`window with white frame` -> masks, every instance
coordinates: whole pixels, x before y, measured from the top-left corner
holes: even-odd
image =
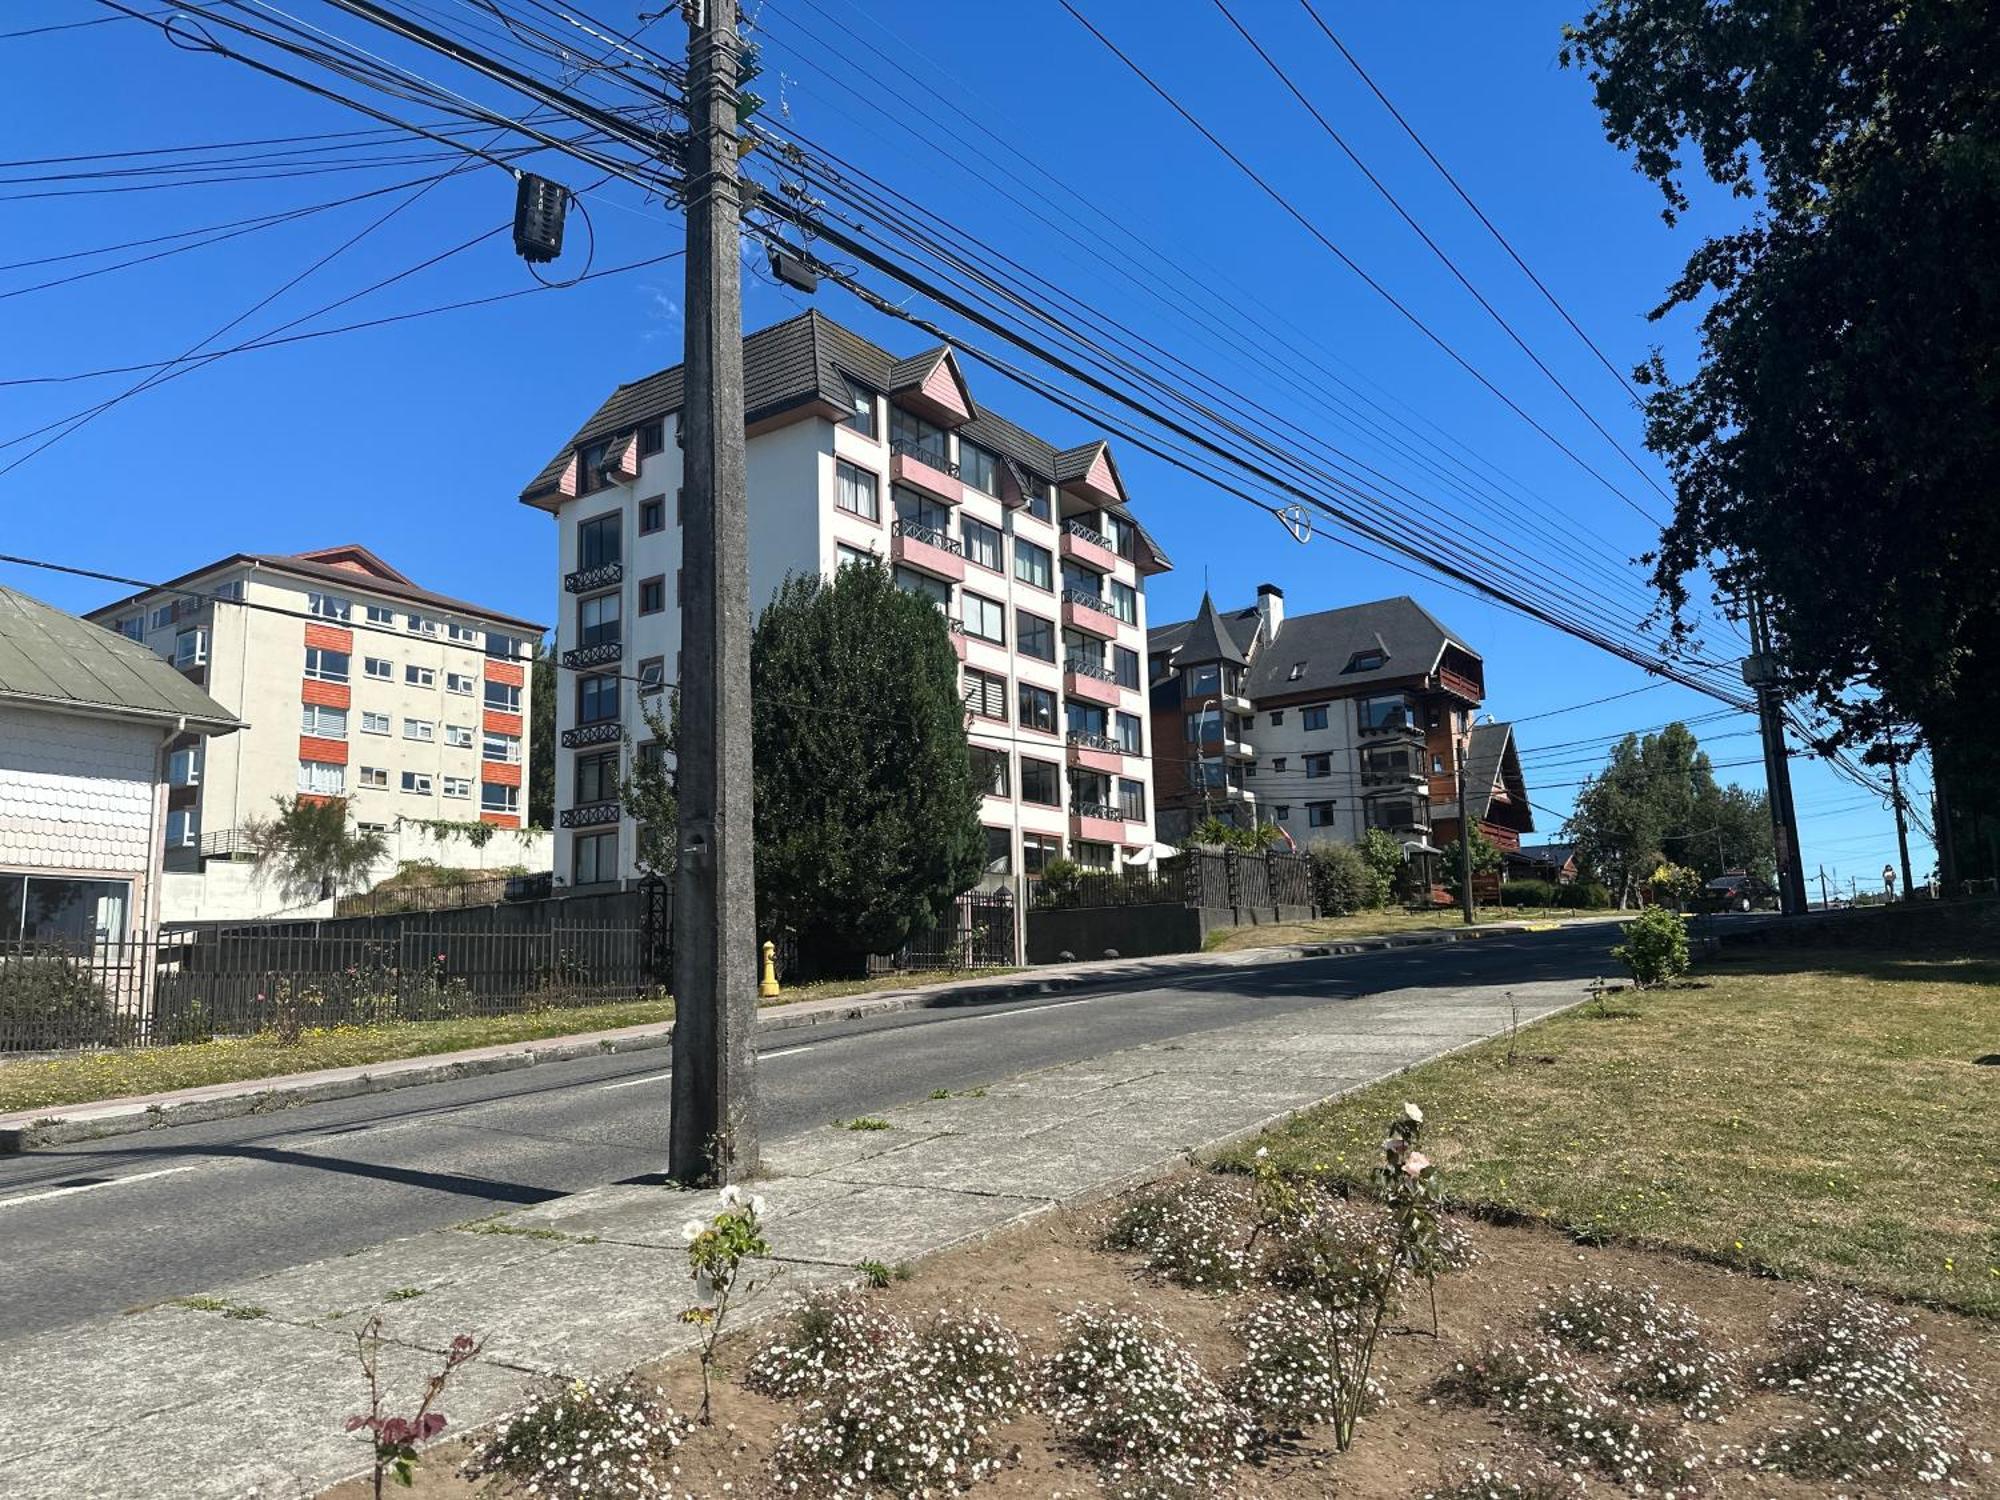
[[[521,736],[488,731],[483,735],[482,758],[487,762],[518,764],[521,758]]]
[[[237,578],[218,585],[210,591],[212,597],[221,601],[242,603],[245,597],[245,583],[243,579]]]
[[[117,623],[117,632],[129,639],[136,641],[143,641],[146,631],[145,616],[141,614],[125,618]]]
[[[406,629],[410,632],[430,636],[436,636],[439,626],[436,620],[411,612],[406,618]]]
[[[363,766],[359,768],[359,786],[363,789],[376,789],[387,790],[389,783],[387,768]]]
[[[433,777],[429,774],[405,770],[401,775],[401,790],[405,793],[421,795],[431,795],[434,787]]]
[[[171,786],[192,786],[200,784],[203,759],[202,748],[198,745],[175,750],[169,757],[168,780]]]
[[[198,630],[180,631],[175,640],[174,665],[179,668],[188,668],[205,664],[208,656],[208,636],[206,631]]]
[[[406,685],[424,688],[431,688],[435,686],[436,676],[434,668],[412,664],[406,664],[404,676]]]
[[[155,608],[151,614],[149,627],[156,630],[165,628],[173,624],[176,617],[174,604],[170,603]]]
[[[519,806],[519,788],[515,786],[486,782],[481,785],[481,812],[496,814],[516,814]]]
[[[298,792],[316,795],[337,796],[345,793],[345,766],[340,764],[301,760],[298,767],[297,788]]]
[[[166,835],[166,848],[197,848],[199,841],[198,814],[196,808],[171,809],[167,814]]]
[[[444,741],[447,746],[458,748],[471,748],[474,744],[474,731],[469,725],[446,724],[444,734]]]
[[[314,647],[306,647],[303,675],[309,679],[331,682],[344,683],[349,680],[350,666],[350,657],[349,653]]]
[[[314,616],[341,621],[349,621],[352,615],[352,602],[341,596],[316,592],[308,592],[308,612]]]
[[[345,739],[347,735],[347,711],[343,709],[305,702],[302,706],[301,721],[301,731],[303,735],[332,739]]]
[[[389,625],[394,623],[395,612],[387,606],[369,604],[364,606],[364,616],[367,623],[379,625]]]
[[[512,660],[525,654],[523,638],[488,630],[485,641],[485,653],[488,657]]]
[[[449,799],[469,799],[471,795],[472,782],[470,778],[457,776],[444,776],[442,780],[442,795]]]
[[[444,630],[448,640],[461,643],[476,644],[479,638],[479,632],[472,627],[448,621]]]
[[[392,725],[391,716],[385,712],[364,711],[361,716],[361,730],[364,734],[387,735],[391,733]]]
[[[407,740],[429,742],[435,740],[435,725],[433,721],[405,718],[403,722],[403,737]]]
[[[390,659],[377,657],[364,657],[364,675],[372,680],[393,681],[393,664]]]
[[[446,688],[448,692],[463,695],[471,695],[475,688],[475,678],[468,674],[449,672],[446,678]]]
[[[512,713],[520,713],[521,688],[517,685],[498,682],[489,679],[485,684],[484,705],[489,710]]]

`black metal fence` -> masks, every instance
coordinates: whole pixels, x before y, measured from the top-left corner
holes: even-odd
[[[1028,904],[1031,910],[1043,910],[1171,904],[1217,908],[1312,907],[1313,899],[1310,863],[1304,856],[1282,852],[1249,853],[1198,850],[1159,862],[1154,868],[1117,871],[1072,871],[1062,878],[1030,881]]]
[[[975,970],[1014,966],[1016,961],[1015,926],[1018,916],[1012,894],[1005,890],[971,891],[957,897],[950,914],[930,930],[917,936],[895,954],[870,957],[868,967],[870,974],[915,972],[933,970]]]
[[[642,997],[658,990],[634,924],[557,924],[530,930],[433,929],[407,921],[388,933],[332,935],[313,923],[177,930],[154,938],[84,944],[15,944],[0,946],[0,1053],[189,1042],[268,1031],[492,1016]]]

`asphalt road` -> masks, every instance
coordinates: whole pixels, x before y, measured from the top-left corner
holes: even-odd
[[[395,1238],[659,1171],[667,1128],[665,1049],[567,1062],[308,1106],[276,1116],[254,1116],[0,1158],[0,1340],[146,1305]],[[1157,986],[1060,998],[920,1010],[775,1034],[760,1054],[760,1123],[767,1140],[825,1127],[831,1121],[1057,1064],[1393,990],[1585,978],[1608,971],[1615,926],[1594,925],[1453,944],[1228,969]]]

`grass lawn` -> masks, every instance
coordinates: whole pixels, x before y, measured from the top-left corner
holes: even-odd
[[[1423,1146],[1441,1165],[1450,1197],[1469,1206],[1545,1219],[1574,1233],[1694,1252],[1749,1268],[1827,1278],[1990,1317],[2000,1314],[2000,1069],[1973,1061],[2000,1051],[2000,960],[1905,953],[1806,953],[1715,962],[1687,988],[1607,997],[1605,1017],[1576,1010],[1521,1032],[1510,1067],[1506,1039],[1429,1064],[1274,1130],[1263,1141],[1286,1169],[1358,1177],[1377,1159],[1384,1124],[1408,1098],[1428,1112]]]
[[[1400,908],[1355,913],[1349,916],[1314,919],[1302,922],[1229,928],[1210,935],[1203,951],[1224,952],[1275,946],[1285,946],[1377,936],[1423,930],[1463,928],[1462,917],[1456,907],[1414,913]],[[1475,911],[1478,922],[1549,921],[1583,917],[1605,917],[1610,913],[1581,910],[1481,907]]]
[[[46,1060],[0,1062],[0,1113],[58,1107],[121,1097],[363,1064],[659,1022],[672,1018],[672,1000],[658,998],[474,1019],[308,1030],[296,1046],[282,1046],[270,1033],[191,1044],[89,1053]],[[916,987],[970,977],[963,973],[936,971],[787,986],[773,1005],[837,998]],[[982,971],[980,978],[1014,971]]]

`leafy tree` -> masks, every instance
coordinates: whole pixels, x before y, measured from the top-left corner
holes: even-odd
[[[678,695],[674,693],[671,710],[664,714],[652,704],[641,709],[651,739],[634,757],[631,773],[621,780],[619,791],[623,809],[637,824],[636,860],[641,869],[670,878],[675,875],[678,826],[676,760],[680,722]]]
[[[1181,845],[1183,850],[1200,846],[1217,847],[1248,853],[1264,852],[1279,840],[1276,824],[1260,822],[1247,827],[1211,815],[1195,826]]]
[[[546,643],[536,642],[531,668],[529,736],[529,783],[527,791],[527,822],[532,827],[551,828],[555,821],[556,713],[559,690],[557,668],[552,650]]]
[[[1501,851],[1494,845],[1477,818],[1466,824],[1469,831],[1473,877],[1498,872],[1503,862]],[[1464,859],[1459,841],[1455,840],[1443,848],[1441,858],[1441,881],[1455,898],[1460,892]]]
[[[927,600],[897,588],[886,569],[874,564],[842,567],[834,578],[790,576],[759,619],[751,650],[759,903],[765,925],[797,933],[802,957],[832,971],[858,969],[867,954],[891,952],[944,917],[957,894],[975,885],[984,867],[984,846],[959,687],[958,663],[942,616]]]
[[[1379,908],[1386,905],[1392,899],[1399,881],[1405,878],[1407,863],[1403,849],[1391,834],[1382,829],[1371,828],[1366,831],[1357,847],[1370,873],[1373,890],[1371,906]]]
[[[384,833],[349,827],[346,798],[275,797],[278,812],[274,818],[249,824],[246,830],[258,866],[272,874],[286,899],[296,902],[328,899],[362,885],[388,851]]]
[[[1773,862],[1770,826],[1763,794],[1718,785],[1709,758],[1686,726],[1677,722],[1652,735],[1628,735],[1611,751],[1606,768],[1581,789],[1567,827],[1578,846],[1578,860],[1615,893],[1621,908],[1635,900],[1639,884],[1665,861],[1692,868],[1705,881],[1726,869],[1743,868],[1768,879]]]
[[[1700,309],[1700,367],[1677,380],[1657,355],[1646,371],[1648,445],[1669,463],[1678,489],[1675,513],[1654,559],[1655,578],[1683,631],[1690,576],[1710,566],[1719,591],[1766,596],[1788,682],[1818,705],[1825,743],[1871,743],[1896,724],[1917,724],[1945,777],[1991,804],[2000,773],[1987,687],[2000,660],[2000,511],[1990,491],[2000,464],[2000,390],[1992,356],[2000,341],[2000,37],[1990,7],[1958,0],[1595,0],[1568,36],[1562,60],[1586,70],[1610,138],[1662,189],[1670,223],[1687,208],[1689,162],[1722,188],[1758,205],[1747,225],[1702,243],[1653,315]]]
[[[1322,916],[1350,915],[1372,904],[1378,904],[1375,874],[1360,851],[1350,844],[1333,844],[1312,847],[1308,853],[1315,902]]]

